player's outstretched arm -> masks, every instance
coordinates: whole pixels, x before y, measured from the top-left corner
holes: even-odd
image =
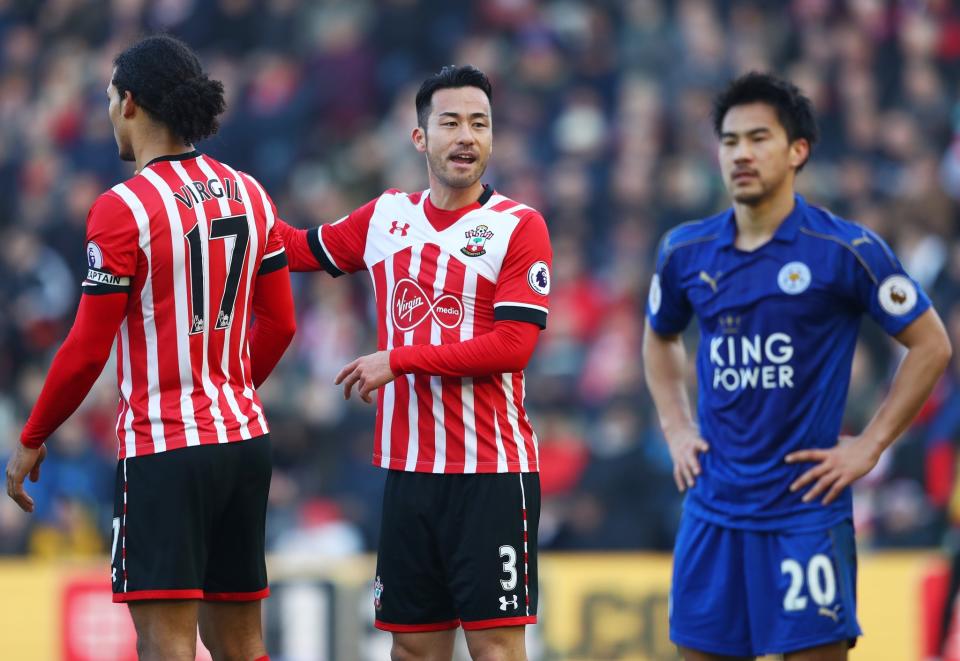
[[[807,471],[791,485],[791,491],[797,491],[814,482],[813,487],[803,495],[803,501],[809,502],[825,493],[822,504],[829,504],[849,485],[874,468],[883,451],[903,433],[917,414],[948,364],[952,354],[950,342],[941,320],[931,307],[897,335],[896,339],[908,349],[897,371],[890,390],[876,413],[862,433],[855,437],[841,437],[839,446],[833,448],[802,450],[786,455],[787,463],[815,462],[815,466]]]
[[[663,336],[654,331],[647,321],[643,341],[643,354],[645,378],[653,398],[674,465],[674,478],[678,488],[682,492],[694,486],[696,478],[700,473],[699,453],[708,451],[709,446],[700,435],[699,430],[693,419],[685,382],[687,354],[680,335]]]
[[[291,342],[296,330],[296,320],[288,267],[283,268],[261,275],[256,278],[252,304],[255,318],[250,331],[251,376],[255,388],[260,386],[270,374]]]
[[[282,220],[277,218],[272,230],[278,232],[282,238],[287,257],[290,271],[298,272],[322,270],[321,265],[310,248],[307,236],[309,232],[317,232],[317,227],[307,230],[294,228]]]
[[[35,504],[22,486],[27,474],[34,483],[39,479],[40,464],[47,453],[42,444],[79,406],[100,374],[108,358],[115,337],[126,312],[128,293],[113,293],[102,295],[82,295],[74,325],[54,358],[40,395],[22,432],[20,441],[6,468],[7,493],[24,511],[32,512]]]
[[[370,395],[373,391],[391,381],[401,374],[410,373],[433,376],[474,377],[522,371],[527,365],[534,351],[540,330],[536,324],[521,321],[503,320],[495,322],[493,330],[465,341],[438,345],[416,345],[399,347],[390,351],[382,351],[359,358],[344,367],[335,380],[337,385],[343,384],[345,398],[349,399],[353,386],[357,385],[360,396],[368,403],[372,401]]]

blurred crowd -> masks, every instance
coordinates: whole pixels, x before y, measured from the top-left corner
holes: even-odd
[[[99,192],[132,175],[130,164],[119,162],[106,110],[112,57],[141,34],[166,30],[197,48],[212,76],[225,82],[228,106],[220,132],[199,148],[261,179],[287,221],[304,227],[334,220],[390,187],[413,191],[426,187],[425,165],[410,143],[414,92],[423,78],[448,63],[472,63],[492,77],[496,149],[485,182],[544,212],[555,250],[550,321],[527,373],[529,412],[540,437],[543,487],[543,549],[669,549],[681,504],[643,376],[640,352],[644,303],[658,237],[669,227],[726,207],[709,116],[711,97],[733,76],[751,69],[776,71],[793,79],[814,101],[824,136],[799,182],[808,200],[872,227],[891,242],[910,272],[929,290],[960,347],[960,16],[948,0],[792,0],[788,2],[667,0],[324,0],[45,0],[0,0],[0,458],[4,461],[37,394],[52,356],[71,324],[84,272],[85,213]],[[375,347],[369,286],[362,276],[340,280],[315,274],[294,276],[299,335],[262,392],[271,423],[276,460],[268,516],[268,549],[290,553],[349,553],[376,547],[383,471],[370,465],[373,407],[343,400],[332,379],[344,364]],[[108,550],[115,465],[116,371],[112,362],[81,409],[51,440],[41,482],[27,487],[37,501],[37,514],[27,518],[6,498],[0,499],[0,554],[83,555]],[[856,488],[856,521],[862,543],[876,547],[936,545],[960,518],[955,469],[960,430],[959,364],[943,379],[918,421]],[[855,361],[845,432],[858,433],[887,389],[899,356],[896,344],[867,321]]]

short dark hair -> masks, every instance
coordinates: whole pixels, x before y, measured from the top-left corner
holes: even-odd
[[[771,74],[753,71],[735,79],[714,99],[712,116],[715,132],[719,138],[722,132],[722,123],[727,113],[732,107],[758,102],[767,104],[773,107],[781,124],[784,128],[790,142],[800,139],[806,139],[812,149],[819,137],[819,131],[811,102],[795,84]]]
[[[121,97],[129,90],[134,100],[154,119],[163,124],[187,145],[213,135],[219,128],[218,116],[225,110],[224,89],[220,81],[210,79],[203,71],[198,57],[186,44],[168,35],[156,35],[145,38],[120,53],[114,60],[115,70],[112,81]]]
[[[471,65],[447,65],[424,81],[418,91],[415,100],[418,125],[422,128],[426,127],[430,111],[433,94],[439,89],[469,87],[476,87],[482,90],[487,96],[488,100],[492,102],[492,87],[487,75]]]

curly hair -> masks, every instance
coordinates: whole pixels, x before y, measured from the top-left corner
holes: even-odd
[[[156,35],[145,38],[123,51],[114,60],[115,69],[112,81],[121,97],[129,90],[135,102],[155,120],[163,124],[187,146],[216,133],[219,127],[218,117],[226,108],[223,85],[220,81],[210,79],[203,71],[197,55],[184,43],[168,35]]]

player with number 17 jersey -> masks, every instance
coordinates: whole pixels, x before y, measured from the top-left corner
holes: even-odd
[[[254,279],[286,265],[283,243],[272,229],[277,215],[272,202],[256,180],[196,151],[182,155],[155,159],[132,180],[116,185],[97,200],[88,217],[88,276],[83,285],[85,294],[130,291],[127,315],[118,334],[117,363],[120,398],[117,419],[120,458],[145,455],[188,446],[237,441],[267,434],[267,422],[253,382],[245,321],[250,317]]]
[[[268,423],[255,390],[273,369],[295,332],[293,302],[284,250],[273,227],[277,214],[267,194],[253,178],[196,151],[195,143],[215,133],[225,106],[223,83],[207,76],[196,53],[176,38],[156,34],[139,40],[117,54],[105,93],[108,114],[120,160],[135,163],[135,175],[98,196],[89,212],[84,252],[87,268],[75,321],[53,360],[42,389],[7,467],[7,493],[28,513],[35,505],[22,486],[27,475],[38,481],[48,438],[79,406],[102,371],[116,341],[119,400],[116,428],[120,447],[115,480],[111,553],[113,601],[128,604],[141,658],[192,658],[199,629],[206,645],[219,656],[267,660],[260,630],[260,601],[269,594],[264,553],[266,508],[271,468]]]

